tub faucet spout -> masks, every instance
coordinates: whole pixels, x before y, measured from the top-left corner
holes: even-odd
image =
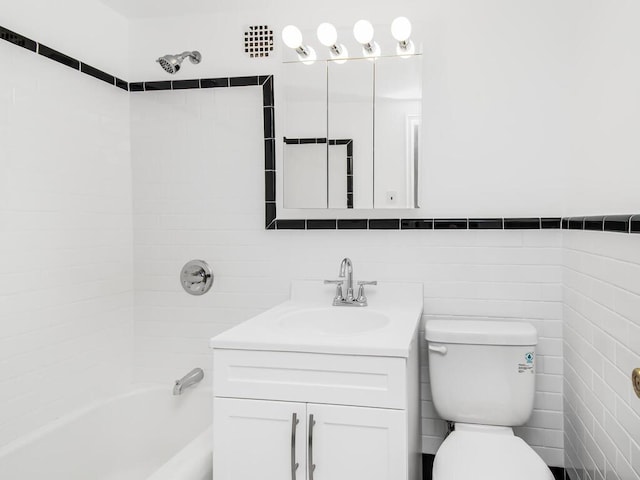
[[[204,371],[200,368],[195,368],[185,375],[185,376],[178,380],[176,380],[173,389],[173,395],[181,395],[185,389],[200,382],[204,377]]]

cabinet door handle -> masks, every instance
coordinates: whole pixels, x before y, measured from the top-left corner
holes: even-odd
[[[296,471],[300,465],[296,461],[296,436],[297,426],[299,422],[297,418],[297,412],[292,414],[291,439],[291,479],[296,480]]]
[[[309,433],[308,438],[308,480],[313,480],[314,471],[316,467],[313,463],[313,428],[315,424],[314,415],[310,413],[308,424]]]

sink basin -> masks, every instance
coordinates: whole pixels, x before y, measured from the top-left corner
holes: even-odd
[[[288,331],[303,332],[322,335],[352,335],[365,333],[383,328],[389,324],[389,317],[381,313],[357,307],[333,307],[329,308],[308,309],[298,310],[282,316],[279,321],[279,327]]]
[[[275,351],[286,352],[393,357],[408,358],[413,347],[413,340],[421,318],[424,298],[422,285],[413,283],[393,283],[379,282],[377,286],[367,291],[369,303],[368,307],[331,306],[336,290],[334,285],[327,285],[318,280],[297,280],[292,283],[290,299],[212,338],[209,345],[214,349]]]

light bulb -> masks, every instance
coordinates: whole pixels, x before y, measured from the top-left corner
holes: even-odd
[[[297,27],[293,25],[287,25],[282,31],[282,39],[286,46],[290,48],[295,49],[299,48],[302,44],[303,39],[301,31]]]
[[[335,45],[337,41],[338,34],[336,28],[332,24],[328,23],[323,23],[318,26],[317,31],[317,36],[321,44],[327,47],[330,47]]]
[[[359,43],[364,45],[371,43],[374,36],[374,29],[372,25],[369,21],[365,20],[359,20],[354,26],[353,32],[354,36]]]
[[[393,37],[399,42],[405,42],[409,39],[411,35],[412,27],[410,21],[405,17],[398,17],[394,19],[391,25],[391,32]]]

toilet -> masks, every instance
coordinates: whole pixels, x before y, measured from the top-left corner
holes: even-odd
[[[534,326],[526,322],[477,320],[448,320],[434,319],[426,321],[426,338],[428,346],[429,371],[433,401],[436,410],[442,418],[455,423],[455,430],[446,437],[436,454],[433,467],[433,480],[554,480],[553,475],[545,463],[531,447],[513,433],[512,427],[524,424],[532,413],[535,389],[535,347],[537,343],[537,332]]]

